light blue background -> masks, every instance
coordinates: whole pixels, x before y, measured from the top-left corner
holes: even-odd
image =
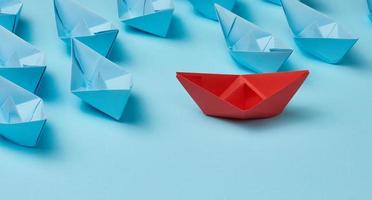
[[[57,38],[52,0],[24,0],[24,6],[17,34],[47,53],[48,67],[40,89],[40,96],[45,100],[48,123],[39,147],[34,149],[19,147],[0,139],[0,199],[44,200],[48,199],[133,200],[254,200],[331,200],[372,199],[372,65],[372,23],[368,20],[366,2],[362,0],[306,0],[307,4],[331,16],[361,39],[340,65],[329,65],[303,54],[295,45],[281,7],[259,0],[240,0],[235,11],[239,14],[273,33],[296,50],[282,70],[310,69],[312,74],[282,115],[272,119],[252,121],[234,121],[204,116],[175,78],[175,71],[186,71],[228,73],[250,73],[235,63],[229,55],[218,23],[201,17],[194,13],[189,3],[184,0],[175,0],[176,11],[168,39],[161,38],[125,28],[118,20],[116,12],[116,0],[79,0],[85,5],[115,23],[121,31],[109,58],[133,73],[135,82],[133,95],[130,100],[122,122],[117,122],[87,106],[70,93],[70,56],[65,44]]]

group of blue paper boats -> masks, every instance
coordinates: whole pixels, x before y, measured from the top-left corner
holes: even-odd
[[[120,119],[126,105],[133,84],[131,74],[127,72],[106,58],[111,50],[119,31],[110,22],[73,0],[54,0],[54,7],[56,23],[59,37],[71,46],[72,67],[71,76],[71,92],[90,105],[116,119]],[[35,94],[46,68],[45,55],[40,51],[14,34],[18,23],[23,3],[18,0],[0,0],[0,135],[12,142],[25,146],[34,146],[38,143],[46,118],[43,112],[43,101]],[[270,72],[276,72],[292,53],[293,49],[287,47],[280,41],[264,30],[230,11],[234,8],[235,0],[189,0],[196,10],[208,18],[219,21],[229,50],[233,58],[240,64],[257,73]],[[338,63],[356,42],[357,38],[353,37],[338,25],[334,20],[296,0],[267,0],[282,6],[296,42],[301,49],[328,63]],[[172,0],[118,0],[118,14],[121,21],[130,26],[145,32],[162,37],[166,37],[173,17],[174,7]],[[372,13],[372,0],[368,0],[368,5]]]

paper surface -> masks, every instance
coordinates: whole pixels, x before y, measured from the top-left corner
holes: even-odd
[[[357,41],[358,39],[352,36],[332,19],[325,15],[313,9],[298,1],[288,0],[281,0],[284,11],[289,25],[295,36],[295,41],[303,50],[316,57],[328,63],[338,63],[353,46]]]
[[[24,89],[16,85],[10,81],[0,76],[0,136],[1,136],[17,144],[25,146],[33,146],[37,145],[43,127],[46,121],[43,111],[43,102],[40,98]]]
[[[59,38],[66,40],[69,44],[71,38],[75,38],[79,40],[105,57],[109,54],[113,44],[117,36],[119,30],[115,28],[113,24],[108,21],[94,12],[87,9],[78,3],[73,0],[54,0],[54,5],[55,17]]]
[[[237,0],[189,0],[190,2],[193,6],[195,10],[205,17],[210,18],[208,19],[216,20],[218,19],[215,10],[214,5],[217,4],[229,10],[231,10],[234,8],[236,1]]]
[[[231,54],[237,62],[255,72],[276,72],[288,58],[292,54],[293,50],[287,47],[279,40],[273,37],[272,34],[267,32],[250,22],[222,7],[216,4],[217,15],[227,44]]]
[[[185,73],[177,73],[177,78],[205,114],[211,116],[242,119],[252,119],[272,117],[281,113],[302,84],[308,75],[310,71],[304,71],[282,72],[261,74],[239,75],[217,74]]]
[[[23,5],[21,1],[17,0],[0,0],[0,26],[2,26],[14,33],[17,27],[20,15],[22,8]]]
[[[76,39],[72,39],[72,64],[71,87],[71,92],[80,98],[84,101],[97,109],[118,120],[121,118],[132,88],[132,76],[120,67],[91,49]]]
[[[281,5],[281,0],[266,0],[266,1],[279,5]]]
[[[369,12],[368,16],[371,21],[372,21],[372,0],[367,0],[367,4]]]
[[[166,37],[173,15],[174,9],[173,0],[117,0],[118,8],[118,13],[120,20],[124,22],[128,25],[132,27],[143,31],[149,33],[163,37]]]
[[[46,68],[46,64],[45,57],[44,53],[37,49],[33,46],[6,29],[0,26],[0,75],[12,81],[22,87],[31,92],[36,92],[37,88]]]

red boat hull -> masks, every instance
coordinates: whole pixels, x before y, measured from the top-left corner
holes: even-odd
[[[262,74],[235,75],[219,74],[190,73],[180,72],[177,73],[177,78],[196,103],[206,115],[229,118],[244,119],[255,119],[272,117],[281,113],[285,108],[294,95],[303,83],[310,71],[304,70],[305,71],[282,72]]]

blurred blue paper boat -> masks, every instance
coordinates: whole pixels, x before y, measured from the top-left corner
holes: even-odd
[[[372,0],[367,0],[368,7],[369,13],[368,15],[370,20],[372,21]]]
[[[276,72],[288,58],[292,54],[293,50],[284,46],[280,41],[276,39],[269,33],[264,31],[260,28],[252,23],[224,8],[216,4],[216,10],[227,45],[233,58],[239,63],[255,72],[263,73],[266,72]]]
[[[281,0],[265,0],[267,1],[277,5],[281,5]]]
[[[11,32],[4,28],[0,26],[0,75],[10,80],[29,91],[35,93],[39,85],[41,79],[45,71],[46,67],[45,56],[42,52],[20,38]]]
[[[17,0],[0,0],[0,25],[4,27],[10,31],[15,32],[15,31],[17,27],[20,15],[21,10],[23,5],[21,1]]]
[[[71,38],[76,38],[91,48],[98,52],[103,56],[107,56],[109,53],[117,36],[119,30],[114,27],[112,23],[109,22],[105,19],[72,0],[54,0],[54,6],[56,23],[58,32],[58,36],[62,39],[66,41],[70,44]]]
[[[16,85],[10,81],[0,76],[0,136],[8,140],[20,145],[29,147],[37,145],[43,129],[46,119],[43,112],[43,102],[40,98],[24,89]]]
[[[289,26],[294,34],[294,38],[296,42],[303,50],[316,57],[328,63],[338,63],[353,46],[357,42],[357,38],[353,37],[343,29],[333,20],[327,16],[313,9],[298,1],[292,0],[281,0],[282,4]]]
[[[216,14],[215,8],[214,5],[217,4],[229,10],[232,10],[234,7],[236,0],[189,0],[190,2],[193,6],[195,10],[204,16],[208,18],[213,20],[217,20],[218,18]]]
[[[124,22],[125,24],[142,31],[150,33],[162,37],[166,37],[173,15],[174,10],[174,6],[172,0],[118,0],[118,13],[120,20]]]
[[[119,120],[121,117],[131,92],[132,85],[132,76],[120,67],[91,49],[82,43],[75,39],[72,39],[72,64],[71,87],[71,92],[80,98],[85,102],[115,119]]]

